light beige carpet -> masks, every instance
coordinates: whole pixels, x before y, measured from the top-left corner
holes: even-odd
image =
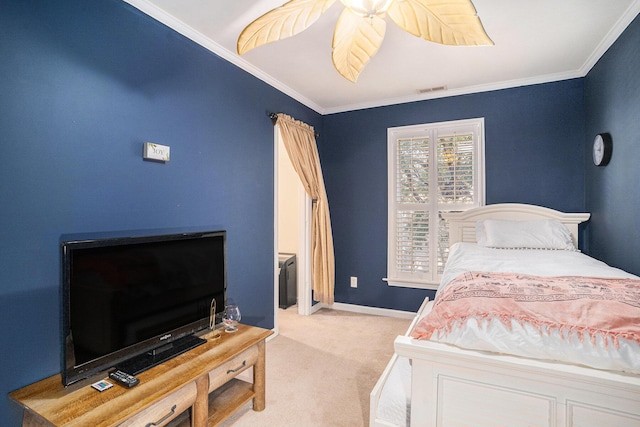
[[[350,427],[369,426],[369,394],[393,353],[393,342],[396,336],[405,333],[411,320],[359,314],[336,310],[322,309],[310,316],[298,316],[294,306],[285,310],[279,309],[279,335],[267,343],[266,352],[266,409],[261,412],[254,412],[249,404],[224,423],[224,427],[281,427],[346,426]]]

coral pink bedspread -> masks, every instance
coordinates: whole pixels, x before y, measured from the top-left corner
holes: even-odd
[[[522,323],[527,322],[543,333],[548,333],[552,328],[561,331],[560,335],[568,339],[577,335],[580,340],[589,339],[594,342],[598,336],[604,339],[604,344],[613,343],[616,347],[620,338],[640,343],[640,280],[567,276],[561,277],[545,277],[512,273],[467,272],[457,277],[437,295],[432,311],[417,324],[411,335],[419,339],[430,339],[435,332],[449,332],[470,318],[480,321],[487,319],[498,319],[509,329],[513,320]]]

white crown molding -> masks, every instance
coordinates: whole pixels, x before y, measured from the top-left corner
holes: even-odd
[[[538,76],[530,78],[491,83],[491,84],[471,86],[397,98],[393,98],[367,103],[344,105],[325,109],[323,114],[331,114],[370,108],[393,105],[426,100],[484,92],[539,84],[585,77],[598,61],[615,42],[636,17],[640,14],[640,0],[636,0],[629,7],[594,50],[581,67],[575,71]]]
[[[379,100],[369,103],[352,104],[329,108],[325,109],[324,114],[330,114],[387,106],[427,100],[479,93],[498,90],[546,83],[571,79],[584,76],[578,71],[574,71],[531,77],[532,78],[504,81],[481,85],[470,86],[427,93],[412,95],[404,97],[389,98],[384,100]]]
[[[124,1],[147,15],[177,32],[205,48],[225,60],[235,65],[278,90],[317,112],[324,115],[322,107],[318,105],[311,100],[279,81],[269,75],[231,52],[227,49],[202,34],[178,19],[146,0],[122,0]]]
[[[625,12],[607,34],[604,38],[587,59],[580,69],[580,72],[582,77],[586,76],[593,67],[606,52],[615,42],[624,31],[640,13],[640,0],[635,0],[628,8]]]
[[[347,104],[339,106],[324,108],[278,80],[254,66],[163,10],[146,0],[122,0],[125,2],[212,52],[227,61],[233,64],[320,114],[324,115],[407,103],[505,89],[584,77],[624,31],[640,12],[640,0],[634,1],[587,59],[583,65],[577,70],[528,78],[498,82],[482,85],[478,85],[421,94],[377,100],[358,104]]]

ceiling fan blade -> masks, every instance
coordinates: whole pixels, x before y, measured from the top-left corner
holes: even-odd
[[[244,29],[238,38],[237,47],[238,53],[242,55],[253,48],[298,34],[313,24],[336,0],[291,0],[283,5],[268,12],[255,20]]]
[[[384,38],[386,27],[386,22],[378,16],[368,17],[359,16],[346,8],[339,17],[334,33],[332,45],[332,58],[335,69],[345,78],[355,83],[361,71],[378,50]]]
[[[399,27],[412,34],[427,40],[446,45],[490,45],[494,44],[485,31],[480,19],[476,14],[476,9],[470,0],[395,0],[386,13]]]

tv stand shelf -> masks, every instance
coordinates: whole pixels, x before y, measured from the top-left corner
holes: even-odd
[[[90,384],[106,377],[105,375],[64,388],[59,374],[12,392],[8,395],[24,407],[23,426],[113,426],[124,427],[149,425],[179,427],[198,427],[218,425],[246,403],[253,399],[253,409],[260,412],[265,406],[265,340],[273,331],[239,324],[239,331],[231,334],[223,332],[217,340],[212,332],[202,336],[208,342],[138,375],[141,383],[130,390],[117,385],[101,393],[91,388]],[[238,374],[253,366],[253,384],[236,378]]]

